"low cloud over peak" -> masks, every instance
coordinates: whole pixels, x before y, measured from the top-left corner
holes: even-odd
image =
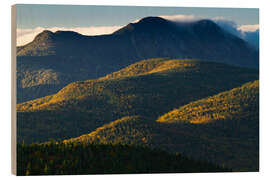
[[[169,16],[171,15],[158,16],[160,17],[171,21],[180,22],[193,21],[201,19],[193,15],[187,15],[179,14],[177,15],[173,15]]]
[[[229,32],[245,40],[251,45],[256,48],[259,49],[259,24],[251,25],[237,25],[234,21],[230,20],[228,20],[225,18],[221,16],[211,18],[211,20],[212,20],[224,29]],[[206,19],[208,18],[193,16],[195,15],[184,15],[178,14],[180,15],[164,16],[159,16],[175,22],[181,22],[194,21],[202,19]]]
[[[245,40],[251,45],[257,49],[259,49],[259,26],[258,24],[252,25],[238,25],[233,21],[228,20],[224,19],[220,19],[218,20],[214,20],[216,23],[224,29],[233,34]]]

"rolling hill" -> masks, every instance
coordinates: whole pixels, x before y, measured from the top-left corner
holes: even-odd
[[[137,115],[156,119],[161,115],[170,111],[175,108],[189,103],[233,88],[241,85],[246,82],[258,79],[258,71],[252,69],[242,68],[211,62],[207,62],[196,60],[190,60],[168,59],[159,58],[139,62],[132,65],[119,71],[95,80],[80,81],[72,83],[68,85],[55,94],[23,103],[17,105],[17,122],[18,142],[24,140],[26,143],[47,141],[51,138],[60,140],[79,136],[88,133],[105,124],[126,116],[132,116]]]
[[[210,20],[203,20],[187,23],[176,23],[157,17],[146,17],[135,23],[131,23],[124,27],[109,35],[93,36],[85,36],[75,32],[65,31],[59,31],[55,32],[45,31],[37,35],[33,41],[23,46],[17,47],[17,101],[19,103],[53,94],[71,82],[98,78],[144,59],[159,57],[182,58],[198,59],[242,66],[253,67],[257,68],[259,63],[258,58],[258,52],[252,48],[243,40],[229,33]]]
[[[237,133],[244,134],[249,137],[258,136],[259,124],[259,81],[254,81],[244,85],[239,88],[235,88],[229,91],[224,92],[214,96],[190,103],[186,105],[172,111],[158,118],[157,122],[164,123],[168,123],[177,124],[181,123],[198,124],[208,124],[217,126],[221,126],[223,128],[231,128],[237,126]],[[254,131],[250,132],[252,128]]]
[[[84,143],[120,144],[143,145],[155,148],[161,148],[167,151],[180,153],[193,158],[212,162],[231,168],[235,171],[258,171],[259,167],[259,81],[253,81],[228,91],[223,92],[213,96],[192,102],[162,115],[156,120],[148,117],[138,116],[127,116],[102,126],[88,134],[66,140],[63,143],[77,142]]]

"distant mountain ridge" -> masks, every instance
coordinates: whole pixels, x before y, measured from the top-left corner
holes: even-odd
[[[54,33],[46,30],[36,36],[32,42],[19,48],[17,54],[19,56],[42,56],[46,55],[69,56],[90,56],[89,59],[91,61],[93,51],[101,50],[106,54],[108,58],[115,58],[111,55],[117,53],[120,59],[122,54],[127,59],[132,59],[133,61],[150,58],[157,57],[186,58],[196,58],[206,60],[211,60],[231,64],[243,66],[257,66],[258,62],[256,58],[256,51],[252,52],[252,48],[247,45],[245,41],[231,34],[223,29],[211,20],[201,20],[193,22],[177,23],[172,22],[159,17],[146,17],[135,23],[131,23],[109,35],[91,36],[85,36],[75,32],[67,31],[57,31]],[[206,47],[212,50],[206,52]],[[202,48],[199,52],[197,48]]]
[[[36,36],[34,40],[26,45],[17,47],[17,91],[18,95],[17,99],[18,103],[49,95],[55,93],[69,83],[76,81],[98,78],[127,66],[143,59],[161,57],[198,59],[254,68],[258,68],[258,52],[252,48],[243,40],[227,32],[210,20],[202,20],[194,22],[184,23],[176,23],[157,17],[146,17],[135,23],[131,23],[124,27],[109,35],[91,36],[86,36],[70,31],[58,31],[54,33],[49,31],[44,31]]]

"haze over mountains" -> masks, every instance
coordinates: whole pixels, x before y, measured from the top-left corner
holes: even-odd
[[[243,39],[248,42],[251,46],[258,50],[259,50],[259,25],[246,25],[238,26],[235,22],[223,19],[217,19],[213,21],[218,24],[220,27],[233,34]]]
[[[92,36],[84,36],[75,32],[58,31],[54,33],[49,31],[45,31],[41,33],[30,43],[24,46],[17,47],[17,71],[18,102],[23,102],[55,93],[69,83],[74,81],[91,79],[100,77],[143,59],[158,57],[183,58],[195,58],[203,60],[212,61],[241,66],[258,68],[258,52],[254,49],[245,41],[229,33],[213,22],[209,20],[200,20],[195,22],[183,23],[176,23],[157,17],[147,17],[136,23],[131,23],[110,35]]]

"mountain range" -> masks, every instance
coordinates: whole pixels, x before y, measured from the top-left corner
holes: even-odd
[[[157,17],[146,17],[135,23],[131,23],[109,35],[91,36],[86,36],[70,31],[56,31],[58,32],[44,31],[37,35],[33,41],[23,46],[17,47],[17,99],[18,103],[53,94],[71,82],[97,78],[113,72],[144,59],[160,57],[197,59],[253,68],[258,68],[259,63],[258,58],[258,51],[250,46],[246,41],[228,32],[210,20],[202,20],[191,22],[176,23]]]

